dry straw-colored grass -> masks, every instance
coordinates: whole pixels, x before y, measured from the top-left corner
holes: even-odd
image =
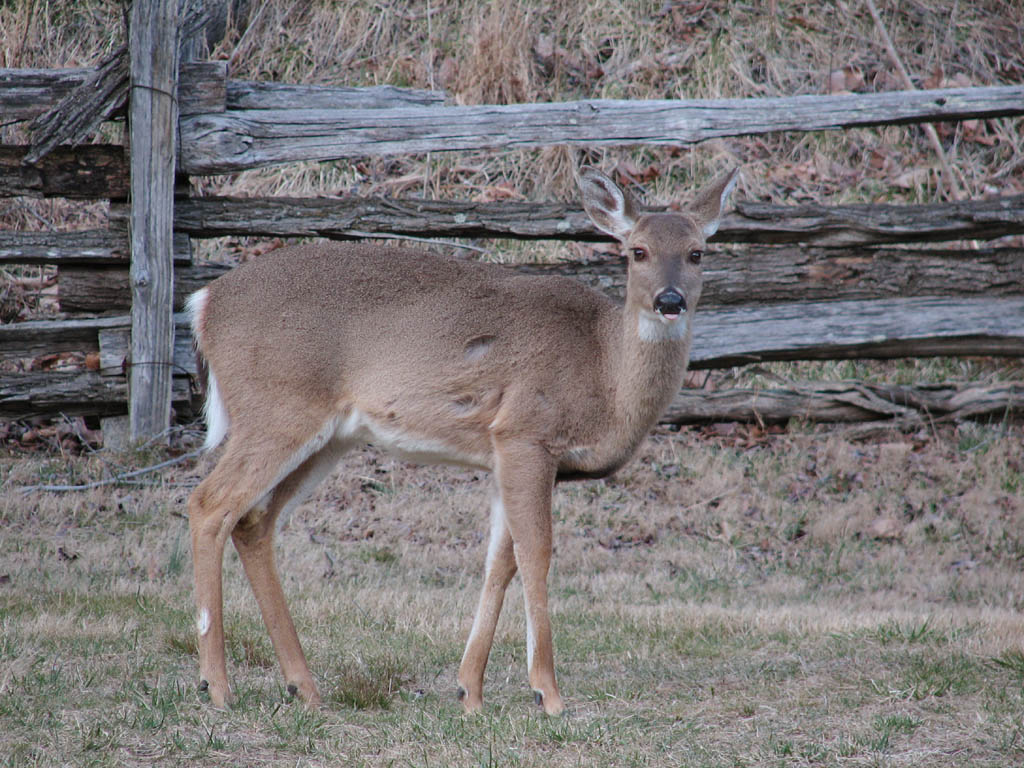
[[[746,431],[723,437],[697,430],[655,434],[634,463],[613,479],[561,486],[554,501],[556,551],[551,583],[558,666],[570,713],[552,720],[534,713],[525,681],[523,598],[517,581],[510,590],[487,675],[487,706],[482,717],[463,717],[454,698],[454,674],[475,603],[486,542],[486,479],[466,470],[412,467],[364,451],[349,456],[280,534],[280,571],[303,641],[328,703],[317,713],[287,702],[267,637],[234,553],[226,558],[226,590],[229,666],[242,701],[230,712],[212,712],[197,692],[184,497],[211,460],[166,471],[164,485],[23,496],[18,484],[90,479],[104,471],[101,458],[7,457],[0,462],[0,623],[0,756],[12,764],[120,764],[142,753],[158,765],[195,761],[322,764],[717,765],[1008,765],[1020,760],[1024,681],[1020,639],[1024,626],[1021,429],[995,424],[944,430],[877,444],[853,443],[834,433],[795,430],[772,438]]]
[[[475,602],[484,552],[486,479],[466,471],[410,467],[366,453],[350,456],[282,532],[279,550],[285,588],[328,707],[313,713],[287,702],[265,632],[234,556],[226,558],[230,665],[242,702],[231,712],[212,712],[197,694],[185,497],[210,460],[166,471],[163,485],[107,488],[71,495],[18,493],[19,485],[89,480],[116,469],[114,455],[19,454],[0,457],[0,760],[9,765],[242,764],[615,766],[908,765],[1018,765],[1024,757],[1024,574],[1024,471],[1019,424],[951,425],[867,443],[796,425],[775,436],[744,428],[657,434],[615,479],[565,486],[555,496],[556,558],[551,580],[558,667],[571,712],[556,721],[534,714],[525,682],[521,591],[513,584],[487,675],[488,705],[482,717],[462,717],[453,698],[454,674]],[[861,3],[596,2],[372,1],[333,3],[267,0],[213,50],[241,78],[317,83],[443,87],[453,102],[781,95],[892,88],[890,66]],[[780,202],[925,201],[934,196],[936,161],[919,128],[893,127],[709,142],[685,152],[655,148],[595,153],[587,159],[610,169],[622,160],[651,173],[642,186],[655,198],[682,197],[726,164],[744,165],[744,196]],[[361,193],[500,199],[572,198],[573,152],[556,150],[447,154],[319,164],[194,180],[199,193],[311,195]],[[891,36],[919,84],[1021,82],[1024,46],[1017,0],[880,4]],[[93,63],[122,40],[121,5],[98,0],[30,0],[0,5],[0,66],[75,66]],[[960,184],[971,197],[1024,191],[1024,137],[1018,119],[950,127],[941,134]],[[1004,375],[987,360],[934,368],[906,361],[878,367],[857,363],[768,367],[773,375],[863,377],[907,381],[939,375],[975,379]],[[2,227],[92,227],[104,213],[49,201],[13,200],[0,205]],[[547,258],[556,248],[502,245],[499,258]],[[22,126],[0,128],[4,142],[25,140]],[[757,384],[760,374],[735,372],[732,379]]]

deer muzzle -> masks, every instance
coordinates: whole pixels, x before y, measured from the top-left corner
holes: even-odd
[[[685,299],[679,292],[672,288],[660,292],[654,299],[653,310],[668,319],[674,319],[686,311],[686,303]]]

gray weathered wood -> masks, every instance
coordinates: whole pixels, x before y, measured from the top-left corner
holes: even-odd
[[[228,63],[223,61],[180,62],[178,89],[179,116],[207,113],[225,112],[227,102],[227,85]]]
[[[128,269],[111,267],[104,268],[73,266],[60,266],[58,270],[58,299],[61,312],[71,313],[106,313],[129,310],[131,303],[131,295]],[[228,267],[217,265],[176,266],[174,277],[173,307],[175,311],[183,310],[187,296],[207,283],[228,271]]]
[[[0,232],[0,263],[33,264],[76,263],[80,264],[127,263],[129,255],[129,243],[126,235],[105,230],[86,230],[71,232]]]
[[[533,104],[338,110],[233,110],[217,115],[196,115],[182,120],[181,169],[190,174],[227,173],[283,163],[400,153],[537,147],[568,143],[588,147],[646,144],[682,146],[713,138],[783,131],[811,131],[850,127],[1024,115],[1024,84],[997,87],[778,98],[662,101],[594,101]]]
[[[0,263],[114,266],[128,266],[130,257],[130,242],[126,231],[104,230],[82,230],[67,232],[0,232]],[[174,235],[174,264],[183,266],[191,263],[191,247],[190,238],[181,232]]]
[[[444,104],[445,92],[387,86],[354,87],[312,86],[227,79],[227,63],[222,61],[180,62],[179,83],[179,115],[188,115],[223,112],[226,108],[242,110],[257,109],[284,109],[288,110],[368,108],[377,109],[411,106],[438,106]],[[0,69],[0,125],[31,119],[50,111],[72,91],[96,75],[98,67],[63,69]]]
[[[789,388],[756,389],[731,389],[712,392],[682,389],[660,421],[666,424],[694,424],[731,421],[766,423],[783,423],[793,419],[821,422],[893,421],[903,427],[940,420],[961,420],[969,418],[1019,416],[1024,415],[1024,383],[953,385],[948,384],[904,386],[842,381],[838,382],[808,382],[796,384]]]
[[[127,363],[127,354],[129,339],[128,329],[123,326],[110,326],[99,330],[98,336],[100,363],[100,372],[106,375],[120,375]],[[175,377],[184,376],[194,377],[197,373],[195,351],[190,328],[184,320],[184,315],[178,314],[177,319],[174,346],[174,365],[171,371]]]
[[[177,201],[174,227],[195,237],[242,236],[318,236],[339,239],[358,239],[365,233],[388,233],[424,237],[511,237],[522,239],[611,240],[593,226],[580,206],[557,203],[444,201],[413,198],[360,197],[330,198],[253,198],[203,197]],[[977,201],[923,205],[784,206],[739,202],[736,211],[725,216],[715,242],[805,243],[841,247],[902,242],[992,238],[1024,233],[1024,194]]]
[[[35,118],[29,127],[32,138],[30,150],[23,159],[24,164],[33,165],[60,145],[74,146],[81,143],[106,119],[124,108],[128,93],[129,67],[127,46],[123,46],[104,59],[94,72],[80,85],[73,89],[56,105],[48,112]]]
[[[124,198],[128,196],[129,182],[128,164],[123,147],[112,145],[87,145],[74,148],[58,147],[43,158],[35,165],[25,165],[22,161],[29,147],[8,145],[0,147],[0,197],[20,196],[47,197],[59,196],[75,199]]]
[[[131,221],[132,344],[130,374],[130,432],[132,441],[159,435],[170,423],[174,327],[172,321],[173,270],[172,239],[177,107],[175,96],[178,65],[179,0],[134,0],[131,17],[131,85],[130,116],[132,214]]]
[[[0,419],[21,419],[39,416],[51,417],[61,414],[69,416],[84,415],[110,416],[126,413],[128,388],[124,378],[105,376],[92,372],[33,372],[0,376]],[[187,408],[190,401],[187,379],[179,378],[172,383],[172,399],[177,407]]]
[[[752,306],[791,301],[893,298],[917,296],[991,296],[1024,295],[1024,249],[1013,248],[960,251],[885,249],[826,249],[785,246],[722,246],[718,246],[706,257],[705,284],[701,300],[701,307],[742,304]],[[130,292],[127,270],[113,268],[118,262],[105,260],[106,269],[90,269],[68,259],[58,269],[59,303],[63,312],[109,313],[130,307]],[[572,277],[619,300],[625,297],[626,268],[622,258],[614,257],[578,262],[519,265],[511,268],[529,274],[556,274]],[[187,267],[179,264],[175,271],[174,307],[180,311],[186,296],[225,271],[226,267],[211,265]],[[2,262],[4,236],[0,233],[0,258]]]
[[[387,85],[367,87],[346,87],[284,84],[230,79],[227,83],[227,110],[269,109],[294,110],[323,109],[381,109],[408,106],[442,106],[445,99],[445,92],[418,89],[402,88]]]
[[[105,328],[122,328],[127,331],[129,320],[124,316],[117,317],[62,320],[30,321],[22,323],[0,324],[0,359],[7,360],[35,357],[56,352],[78,351],[89,352],[98,350],[98,333]]]
[[[728,242],[739,234],[744,242],[779,243],[798,242],[828,247],[922,241],[944,241],[966,239],[988,239],[1024,233],[1024,194],[983,200],[917,205],[878,204],[834,206],[815,204],[783,206],[739,200],[736,205],[737,213],[723,221],[718,238]],[[734,234],[731,228],[739,223],[740,232]]]
[[[831,301],[796,303],[763,307],[723,308],[697,312],[691,357],[691,368],[725,367],[772,360],[801,360],[990,355],[1024,356],[1024,296],[997,298],[951,299],[929,297],[867,301]]]
[[[0,126],[33,118],[48,111],[70,92],[82,84],[94,72],[96,68],[20,69],[0,68]]]
[[[789,246],[717,245],[706,255],[701,307],[729,305],[759,306],[785,302],[873,299],[930,296],[975,297],[1024,295],[1024,249],[1016,248],[963,251],[881,248],[824,249]],[[625,299],[626,266],[621,258],[596,259],[584,263],[530,264],[513,267],[523,273],[569,275],[615,298]]]

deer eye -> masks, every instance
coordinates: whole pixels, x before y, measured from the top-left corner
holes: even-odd
[[[688,259],[691,264],[700,264],[702,260],[703,256],[703,251],[699,250],[693,250],[688,254]]]
[[[645,260],[648,255],[646,250],[642,248],[633,248],[632,251],[633,260],[636,262],[640,262]]]

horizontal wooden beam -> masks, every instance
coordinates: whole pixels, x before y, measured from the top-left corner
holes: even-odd
[[[128,267],[104,267],[60,266],[58,270],[58,299],[61,312],[73,313],[96,313],[129,310],[132,303]],[[188,295],[229,270],[225,265],[187,265],[178,267],[174,270],[173,311],[183,311]]]
[[[196,237],[243,236],[317,236],[338,239],[359,239],[368,234],[389,233],[421,237],[480,237],[604,241],[611,239],[596,229],[580,206],[555,203],[443,201],[412,198],[360,197],[330,198],[259,198],[195,197],[176,201],[175,228]],[[725,216],[715,242],[806,243],[828,247],[968,239],[986,239],[1024,233],[1024,194],[977,201],[920,205],[783,206],[739,201],[735,211]]]
[[[683,388],[660,421],[666,424],[698,424],[712,422],[784,423],[792,419],[820,422],[892,422],[904,428],[928,423],[933,420],[957,420],[988,417],[1000,419],[1024,415],[1024,383],[951,385],[947,384],[906,386],[843,381],[839,382],[803,382],[787,388],[755,389],[729,389],[712,392]]]
[[[863,248],[831,249],[793,246],[717,245],[705,257],[701,312],[711,307],[732,306],[756,307],[787,302],[890,299],[933,296],[966,297],[1024,296],[1024,249],[1018,248],[953,251],[930,249]],[[602,258],[581,263],[533,264],[510,267],[522,272],[537,274],[560,274],[573,277],[619,300],[625,299],[626,267],[621,258]]]
[[[304,110],[313,108],[320,109],[382,109],[406,106],[442,106],[445,99],[445,92],[389,86],[350,87],[299,85],[229,79],[226,84],[226,108],[231,110],[266,109]]]
[[[0,232],[0,263],[21,264],[51,264],[61,266],[129,266],[129,247],[127,231],[108,230],[85,230],[66,232]],[[188,235],[179,232],[174,239],[174,264],[183,266],[191,263],[191,244]]]
[[[0,359],[34,358],[48,353],[74,351],[92,352],[98,350],[98,334],[102,329],[118,327],[128,328],[130,323],[126,316],[64,320],[45,320],[20,323],[0,324]]]
[[[0,126],[30,119],[46,112],[72,91],[86,81],[97,70],[93,68],[34,69],[16,69],[0,68]]]
[[[124,147],[114,145],[85,145],[77,147],[58,147],[46,155],[35,165],[25,165],[22,161],[29,148],[24,146],[0,145],[0,197],[22,196],[43,197],[63,197],[78,199],[127,198],[129,186],[128,162]]]
[[[856,127],[1024,115],[1024,84],[993,87],[775,98],[694,100],[601,100],[532,104],[426,107],[384,109],[230,110],[224,113],[196,115],[181,120],[181,170],[191,174],[229,173],[284,163],[382,155],[449,151],[508,150],[565,144],[592,147],[650,144],[684,146],[710,139],[785,131],[814,131]]]
[[[76,416],[81,415],[113,416],[128,413],[127,381],[122,377],[103,376],[94,372],[32,372],[19,374],[6,374],[0,377],[0,419],[21,419],[42,416],[52,417],[58,415]],[[172,401],[177,409],[186,409],[190,403],[188,379],[179,378],[172,382]]]
[[[851,248],[842,250],[785,246],[721,246],[716,247],[706,260],[702,308],[729,305],[755,306],[792,301],[875,299],[921,296],[991,296],[1024,295],[1024,249],[1015,248],[962,251]],[[130,299],[127,265],[92,268],[67,260],[58,267],[58,297],[62,312],[101,313],[129,309]],[[625,298],[626,266],[620,257],[609,257],[580,262],[514,265],[508,268],[531,274],[554,274],[572,277],[620,301]],[[186,296],[227,271],[222,265],[180,265],[175,271],[174,309],[181,311]],[[0,258],[3,238],[0,234]]]
[[[825,301],[792,303],[762,307],[720,308],[697,313],[690,368],[717,368],[767,361],[869,359],[942,356],[1024,356],[1024,296],[964,299],[929,297],[867,301]]]
[[[445,92],[387,86],[342,87],[298,85],[228,79],[227,62],[220,61],[182,62],[179,78],[179,111],[183,115],[222,112],[226,109],[274,109],[303,110],[313,108],[343,109],[386,108],[441,105],[445,99]],[[0,69],[0,125],[32,119],[49,111],[72,92],[97,75],[98,67],[56,69]]]

